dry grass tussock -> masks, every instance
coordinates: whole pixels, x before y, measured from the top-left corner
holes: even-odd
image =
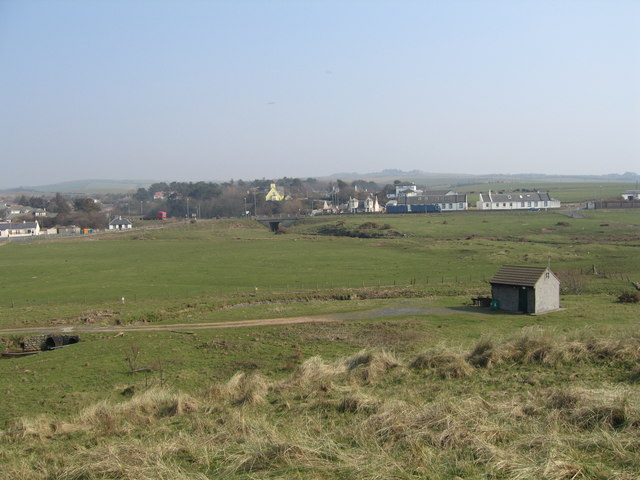
[[[374,397],[365,394],[359,391],[355,391],[346,395],[338,405],[338,410],[341,412],[373,413],[377,411],[380,404],[380,400]]]
[[[334,379],[345,373],[345,369],[338,365],[325,362],[321,357],[315,356],[308,359],[304,362],[286,379],[274,386],[275,391],[291,390],[296,389],[299,393],[301,397],[308,397],[320,391],[325,392],[330,391],[333,387],[333,383]]]
[[[594,386],[569,379],[585,365],[571,362],[594,360],[593,368],[601,368],[600,359],[628,360],[635,358],[634,338],[612,339],[589,337],[567,340],[536,331],[528,331],[503,342],[480,341],[468,356],[441,345],[424,351],[403,368],[404,363],[387,351],[365,350],[333,363],[316,356],[308,359],[283,381],[269,381],[262,375],[237,373],[226,383],[217,384],[195,397],[159,389],[148,390],[118,404],[101,402],[84,410],[67,424],[42,417],[17,421],[3,434],[10,442],[0,442],[0,463],[6,463],[12,478],[100,479],[301,478],[352,478],[356,479],[423,478],[442,480],[450,478],[569,479],[609,478],[627,480],[640,470],[640,385],[609,378]],[[513,389],[514,367],[527,363],[527,371],[546,364],[558,367],[538,369],[551,387],[542,389],[525,384]],[[37,456],[67,442],[65,454]],[[57,442],[49,439],[64,431],[77,432]],[[476,368],[502,365],[506,367],[484,370],[474,379]],[[610,367],[598,371],[611,375]]]
[[[148,442],[132,439],[113,443],[95,448],[83,448],[76,452],[75,461],[70,462],[58,469],[54,477],[63,480],[100,479],[109,478],[127,480],[196,480],[209,478],[203,473],[194,473],[187,470],[174,460],[177,456],[193,460],[192,452],[199,448],[190,441],[186,441],[183,435],[177,439],[164,439],[158,442]]]
[[[472,366],[489,368],[496,365],[505,364],[531,364],[554,365],[588,361],[640,361],[640,336],[633,335],[618,339],[600,337],[596,336],[581,336],[574,339],[554,338],[550,332],[540,329],[524,329],[520,335],[499,343],[487,338],[481,339],[467,356],[466,359]]]
[[[410,368],[418,370],[428,370],[432,371],[438,376],[443,379],[458,378],[466,378],[472,375],[474,371],[473,367],[467,362],[462,354],[450,350],[444,347],[435,347],[422,353],[409,364]]]
[[[99,402],[87,408],[81,412],[76,422],[86,427],[90,427],[108,432],[113,432],[130,429],[136,426],[152,424],[160,418],[198,411],[201,403],[195,398],[182,393],[174,393],[164,389],[154,388],[135,395],[127,401],[117,404],[113,404],[106,401]]]
[[[341,362],[342,367],[352,376],[360,379],[366,383],[371,383],[390,370],[403,366],[403,364],[396,358],[394,354],[386,350],[377,351],[375,350],[362,350]]]
[[[320,437],[311,435],[308,429],[304,428],[300,430],[284,432],[280,429],[265,425],[258,430],[254,430],[230,451],[223,461],[228,465],[223,473],[228,474],[238,472],[254,472],[268,470],[275,468],[291,469],[296,468],[327,468],[331,459],[339,455],[339,447],[329,438]]]
[[[265,402],[265,396],[269,390],[270,384],[265,377],[259,374],[254,374],[248,375],[242,372],[238,372],[225,384],[218,384],[214,385],[209,389],[207,397],[209,402],[214,402],[218,401],[227,402],[233,405],[257,405]]]
[[[629,429],[636,430],[640,425],[640,402],[632,397],[637,394],[633,389],[618,387],[619,388],[596,389],[587,389],[575,388],[565,389],[555,388],[544,393],[542,405],[548,410],[554,410],[558,419],[585,430],[596,429]]]

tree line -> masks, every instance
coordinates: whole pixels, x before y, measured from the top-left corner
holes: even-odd
[[[275,180],[268,179],[241,180],[218,183],[212,182],[157,182],[128,194],[112,194],[98,195],[99,202],[86,196],[66,197],[59,193],[49,198],[45,196],[21,196],[13,200],[18,204],[46,210],[51,215],[37,218],[43,228],[59,225],[77,225],[83,228],[103,228],[107,226],[108,220],[105,210],[112,216],[129,216],[155,217],[158,211],[165,211],[171,217],[196,217],[200,218],[237,217],[248,215],[304,214],[319,206],[317,202],[346,203],[351,197],[363,200],[370,195],[376,195],[381,203],[386,202],[388,194],[393,192],[398,181],[382,186],[373,181],[360,179],[349,182],[341,180],[320,180],[310,177],[305,179],[285,177]],[[265,201],[265,195],[273,182],[288,195],[289,200],[278,202]],[[19,218],[23,220],[33,220],[32,216]]]
[[[69,201],[61,193],[57,193],[52,198],[32,196],[28,198],[24,195],[15,199],[15,203],[25,206],[29,206],[35,209],[46,209],[48,216],[39,216],[37,219],[42,228],[49,228],[58,225],[64,226],[75,225],[85,228],[104,228],[107,224],[107,218],[102,211],[101,204],[92,198],[86,197],[76,197]],[[34,215],[23,215],[13,220],[23,221],[34,221]],[[55,216],[50,214],[55,212]]]

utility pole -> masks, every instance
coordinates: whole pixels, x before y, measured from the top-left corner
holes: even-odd
[[[254,201],[254,217],[257,217],[257,208],[256,197],[256,193],[254,189],[253,193]]]
[[[186,199],[187,201],[186,200],[187,208],[187,215],[186,215],[188,219],[190,217],[189,208],[189,199],[188,195]]]

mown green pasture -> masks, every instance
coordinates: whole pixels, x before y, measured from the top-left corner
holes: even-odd
[[[640,219],[637,211],[591,211],[583,218],[569,218],[557,212],[482,213],[478,212],[420,215],[335,216],[303,219],[285,235],[274,235],[261,225],[249,220],[220,220],[173,226],[169,228],[98,235],[78,240],[43,240],[4,244],[0,249],[3,271],[12,273],[0,279],[0,327],[34,325],[51,318],[67,318],[87,310],[104,309],[117,310],[134,319],[138,316],[157,316],[159,310],[178,307],[189,299],[269,294],[276,292],[302,292],[341,288],[417,285],[439,294],[487,291],[486,282],[501,264],[551,265],[554,271],[587,270],[595,266],[599,276],[589,277],[586,290],[596,293],[616,293],[639,271]],[[365,222],[389,226],[398,236],[388,238],[356,238],[319,235],[322,226],[339,223],[355,228]]]
[[[619,197],[624,190],[637,188],[634,183],[594,182],[550,182],[546,183],[526,182],[509,182],[507,183],[494,183],[474,184],[455,186],[454,189],[459,192],[469,194],[469,203],[474,206],[478,199],[478,193],[482,192],[486,193],[489,189],[495,192],[511,192],[517,189],[524,189],[528,191],[534,191],[549,192],[553,198],[557,199],[563,202],[573,203],[589,201],[612,197]]]
[[[11,273],[0,280],[0,327],[76,325],[158,325],[318,315],[326,316],[348,314],[355,324],[340,327],[357,331],[392,317],[394,325],[411,333],[409,340],[390,343],[402,352],[416,348],[419,339],[473,340],[487,332],[511,331],[536,322],[564,328],[579,328],[586,325],[626,325],[635,320],[633,307],[615,304],[616,296],[640,278],[640,220],[636,211],[592,211],[583,218],[570,218],[555,212],[483,213],[479,212],[420,215],[335,216],[304,219],[281,236],[250,220],[221,220],[67,240],[45,240],[4,244],[0,248],[3,270]],[[186,337],[165,332],[133,333],[114,338],[112,333],[86,335],[87,343],[37,357],[1,362],[0,367],[17,380],[6,385],[5,396],[18,399],[2,418],[37,410],[39,401],[44,409],[72,408],[78,397],[100,398],[130,381],[124,360],[128,344],[140,345],[146,362],[168,359],[175,386],[201,385],[209,377],[221,378],[249,362],[276,374],[294,344],[301,346],[303,355],[323,354],[330,358],[369,345],[384,345],[390,341],[359,340],[353,331],[346,341],[310,341],[316,329],[331,331],[333,327],[299,326],[293,327],[205,332]],[[486,282],[501,264],[549,265],[558,273],[575,273],[581,295],[562,298],[569,310],[533,320],[527,316],[467,313],[469,297],[490,292]],[[372,233],[394,231],[398,237],[358,238],[318,235],[322,227],[340,222],[355,229],[366,222],[390,227],[373,229]],[[423,314],[385,315],[385,309],[407,304],[416,308],[454,308],[425,322]],[[197,347],[217,339],[243,346],[221,351]],[[267,333],[282,338],[267,347],[253,340]],[[358,313],[377,309],[382,314],[358,319]],[[37,397],[44,384],[52,396]],[[368,295],[366,291],[392,291],[387,295]],[[65,371],[64,382],[54,380]]]

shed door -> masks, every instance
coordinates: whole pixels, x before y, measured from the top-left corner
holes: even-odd
[[[519,291],[518,304],[518,311],[525,313],[528,313],[527,288],[525,287],[520,287],[518,291]]]

